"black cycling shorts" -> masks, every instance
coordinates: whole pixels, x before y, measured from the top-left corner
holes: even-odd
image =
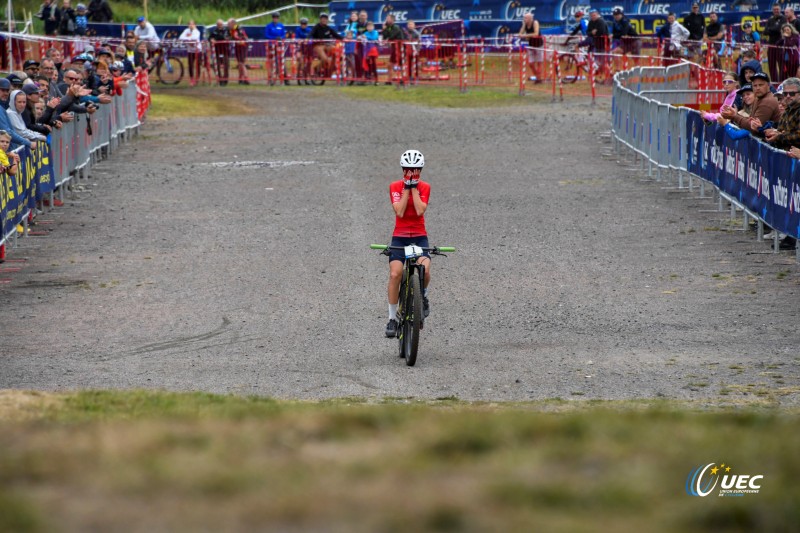
[[[400,246],[402,247],[412,245],[416,245],[423,248],[429,247],[428,239],[427,236],[407,237],[401,237],[393,236],[391,242],[391,246]],[[403,250],[390,250],[390,254],[389,261],[398,261],[405,262],[405,255]],[[430,255],[426,250],[422,255],[430,259]]]

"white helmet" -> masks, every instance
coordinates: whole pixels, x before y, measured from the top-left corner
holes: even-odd
[[[400,159],[400,163],[401,167],[406,168],[424,168],[424,156],[420,151],[411,149],[403,153]]]

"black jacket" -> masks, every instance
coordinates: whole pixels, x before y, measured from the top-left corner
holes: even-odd
[[[764,34],[768,39],[769,44],[775,44],[781,37],[781,28],[787,21],[783,14],[778,16],[772,16],[766,21]]]
[[[209,32],[208,37],[209,41],[230,41],[230,34],[229,30],[226,25],[221,28],[217,28],[215,25]]]
[[[91,0],[88,7],[88,12],[87,16],[90,21],[101,23],[113,21],[113,12],[109,5],[107,0]]]
[[[392,26],[384,25],[381,34],[386,41],[396,41],[403,40],[403,33],[400,27],[395,24],[390,25]]]
[[[61,16],[61,11],[57,8],[55,2],[49,6],[42,4],[40,9],[36,16],[36,17],[44,21],[44,30],[46,35],[54,35],[58,33]],[[52,15],[53,20],[49,20]]]
[[[59,24],[59,35],[65,35],[70,36],[75,34],[76,24],[76,14],[74,9],[71,7],[65,10],[61,9],[61,16]]]
[[[706,23],[704,15],[697,13],[690,13],[684,17],[683,25],[689,32],[689,40],[699,41],[703,39]]]
[[[619,21],[615,20],[612,24],[612,35],[613,39],[617,40],[623,37],[632,37],[638,35],[627,18],[623,16]]]
[[[310,37],[314,40],[329,40],[333,39],[342,40],[343,38],[337,31],[328,25],[322,25],[318,23],[313,28]]]

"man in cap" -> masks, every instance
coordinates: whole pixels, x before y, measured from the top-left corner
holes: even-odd
[[[137,25],[134,29],[134,33],[138,41],[142,40],[147,42],[148,50],[152,52],[159,49],[160,40],[153,25],[142,16],[137,19]]]
[[[319,17],[319,21],[312,30],[311,35],[311,39],[318,42],[313,43],[313,52],[320,60],[325,67],[327,72],[330,72],[330,65],[332,58],[328,58],[328,52],[332,49],[332,45],[328,41],[335,39],[338,40],[344,40],[341,35],[328,25],[329,19],[328,14],[323,12]]]
[[[11,85],[12,90],[17,90],[21,89],[24,81],[23,78],[16,73],[10,73],[6,78]]]
[[[34,59],[30,59],[25,61],[23,68],[24,72],[31,78],[35,78],[39,73],[40,63]]]
[[[751,78],[751,83],[755,99],[748,118],[736,113],[736,110],[729,106],[723,106],[721,109],[722,116],[728,119],[741,128],[749,130],[753,136],[763,137],[762,127],[769,122],[777,123],[779,115],[778,101],[770,90],[769,76],[762,72],[754,74]]]
[[[295,52],[298,69],[298,84],[308,84],[308,70],[311,60],[311,49],[309,43],[301,42],[297,47]],[[295,31],[294,39],[298,40],[305,40],[310,38],[312,28],[309,26],[307,17],[304,17],[299,20],[299,26]]]
[[[638,52],[637,41],[638,34],[631,24],[628,18],[624,14],[622,7],[615,7],[612,13],[614,21],[612,24],[612,53],[614,49],[621,48],[624,54],[635,54]]]

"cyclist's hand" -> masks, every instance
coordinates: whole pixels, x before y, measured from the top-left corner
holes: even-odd
[[[417,188],[419,181],[418,179],[414,180],[404,180],[404,188],[407,189],[413,189]]]

